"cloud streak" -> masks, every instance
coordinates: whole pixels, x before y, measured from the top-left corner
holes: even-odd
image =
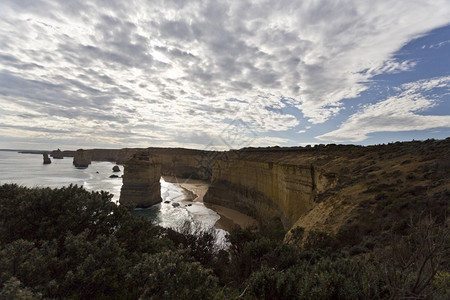
[[[328,140],[343,142],[360,142],[368,138],[369,134],[377,132],[395,132],[400,131],[423,130],[442,127],[450,127],[450,116],[425,115],[421,113],[433,107],[441,100],[432,93],[438,89],[444,89],[444,94],[450,95],[450,76],[404,84],[400,88],[400,94],[386,99],[375,104],[366,106],[346,120],[338,129],[317,137],[320,140]],[[423,96],[427,94],[430,96]]]

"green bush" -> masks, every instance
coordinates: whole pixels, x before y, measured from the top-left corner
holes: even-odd
[[[144,255],[141,262],[135,265],[127,275],[127,279],[133,282],[138,293],[135,295],[147,299],[212,299],[216,292],[217,278],[213,275],[211,270],[204,269],[199,262],[196,262],[187,255],[186,251],[181,250],[162,252],[152,255]]]
[[[210,299],[217,291],[217,279],[212,272],[196,261],[189,251],[176,250],[165,229],[152,225],[150,221],[132,216],[129,210],[110,201],[111,195],[104,192],[88,192],[81,187],[73,186],[57,189],[32,189],[11,185],[2,185],[0,189],[0,266],[0,295],[12,298],[56,298],[97,299],[101,298],[132,299],[144,298],[171,299],[182,297],[186,299]]]
[[[284,271],[277,271],[272,268],[263,267],[258,271],[254,272],[247,281],[248,287],[248,294],[259,299],[377,299],[387,296],[387,291],[384,287],[385,283],[383,278],[379,272],[377,266],[367,262],[342,258],[332,259],[323,257],[314,264],[311,264],[307,261],[301,261],[296,265]]]
[[[448,190],[432,196],[437,205],[429,212],[437,218],[403,217],[404,210],[412,211],[411,202],[417,207],[428,207],[430,202],[399,194],[400,199],[384,198],[372,206],[376,213],[386,212],[387,220],[383,224],[373,215],[366,215],[363,206],[360,216],[344,226],[336,238],[322,232],[305,232],[302,227],[291,231],[290,243],[284,243],[285,232],[277,219],[257,229],[235,229],[228,234],[230,248],[226,251],[217,249],[214,244],[215,237],[212,232],[202,231],[195,226],[186,225],[180,233],[152,225],[149,220],[133,216],[127,208],[112,203],[110,194],[90,192],[76,186],[57,189],[32,189],[11,185],[2,185],[0,191],[0,299],[70,298],[75,299],[216,299],[242,298],[253,299],[369,299],[392,298],[444,298],[448,295],[449,253],[449,228],[442,208],[448,200]]]

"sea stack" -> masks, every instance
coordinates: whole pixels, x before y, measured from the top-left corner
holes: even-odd
[[[91,162],[91,157],[88,152],[82,149],[78,149],[75,154],[73,161],[73,165],[77,168],[87,168]]]
[[[124,168],[123,183],[119,203],[125,205],[129,205],[140,208],[148,207],[161,202],[161,187],[160,183],[161,171],[161,162],[156,156],[150,155],[148,151],[143,151],[135,154],[125,163]]]
[[[48,155],[49,154],[43,154],[43,164],[51,164],[51,160]]]
[[[56,149],[58,150],[53,150],[51,153],[51,157],[53,157],[55,159],[62,159],[64,158],[63,153],[60,149]]]

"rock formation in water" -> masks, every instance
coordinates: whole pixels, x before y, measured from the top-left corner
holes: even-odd
[[[112,168],[113,172],[120,172],[120,170],[119,166],[116,165]]]
[[[91,162],[91,157],[89,152],[85,150],[81,149],[78,149],[75,154],[73,161],[73,165],[77,168],[87,168]]]
[[[64,157],[63,152],[59,149],[52,151],[50,155],[55,159],[63,159]]]
[[[144,208],[158,203],[162,201],[161,196],[161,187],[160,183],[161,173],[161,164],[158,158],[147,151],[143,151],[135,154],[125,163],[124,168],[123,183],[119,202],[120,204],[129,205],[140,208]]]
[[[51,164],[51,160],[48,155],[49,154],[43,154],[43,164]]]

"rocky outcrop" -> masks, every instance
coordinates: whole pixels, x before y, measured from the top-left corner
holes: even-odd
[[[125,163],[122,188],[119,203],[125,205],[129,205],[140,208],[144,208],[161,202],[161,188],[160,184],[161,172],[161,165],[160,161],[156,156],[152,155],[147,151],[143,151],[135,154]]]
[[[48,155],[49,154],[43,154],[43,164],[51,164],[51,160]]]
[[[91,162],[91,156],[89,152],[85,150],[81,149],[78,149],[75,154],[73,161],[73,165],[77,168],[87,168]]]
[[[120,167],[116,165],[112,168],[113,172],[120,172]]]
[[[64,157],[64,156],[63,152],[59,149],[52,151],[50,155],[55,159],[63,159]]]

